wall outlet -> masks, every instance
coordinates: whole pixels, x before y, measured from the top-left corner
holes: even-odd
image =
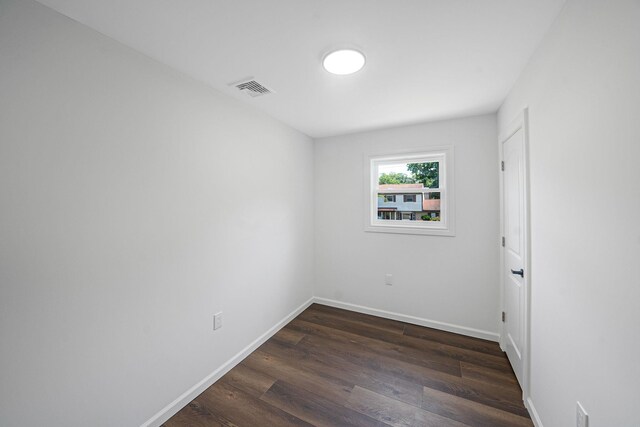
[[[580,402],[577,402],[576,423],[576,427],[588,427],[588,415],[585,410],[582,406]]]
[[[214,313],[213,324],[213,329],[216,330],[222,327],[222,312],[220,312],[215,314]]]
[[[392,274],[385,274],[385,285],[392,286],[393,284],[393,278]]]

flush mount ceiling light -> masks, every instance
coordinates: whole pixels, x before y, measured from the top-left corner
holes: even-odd
[[[352,74],[360,70],[365,64],[365,56],[359,51],[351,49],[342,49],[340,50],[332,51],[325,56],[323,60],[323,66],[325,70],[333,74],[340,75],[345,75]]]

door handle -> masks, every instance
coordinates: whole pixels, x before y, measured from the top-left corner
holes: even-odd
[[[524,269],[516,270],[511,269],[511,273],[515,275],[521,275],[519,276],[524,277]]]

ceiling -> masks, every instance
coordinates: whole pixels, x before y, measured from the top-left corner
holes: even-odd
[[[500,105],[562,6],[565,0],[137,0],[38,0],[44,4],[110,37],[248,104],[263,110],[272,116],[312,137],[321,137],[405,124],[495,112]],[[323,70],[320,60],[327,51],[342,47],[356,47],[365,53],[367,62],[363,70],[351,76],[334,76]],[[276,93],[253,99],[228,84],[251,76]]]

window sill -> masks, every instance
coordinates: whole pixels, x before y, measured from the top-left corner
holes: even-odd
[[[442,236],[455,237],[455,231],[449,228],[437,227],[416,226],[404,225],[388,225],[365,225],[364,232],[390,233],[395,234],[431,235],[436,236]]]

